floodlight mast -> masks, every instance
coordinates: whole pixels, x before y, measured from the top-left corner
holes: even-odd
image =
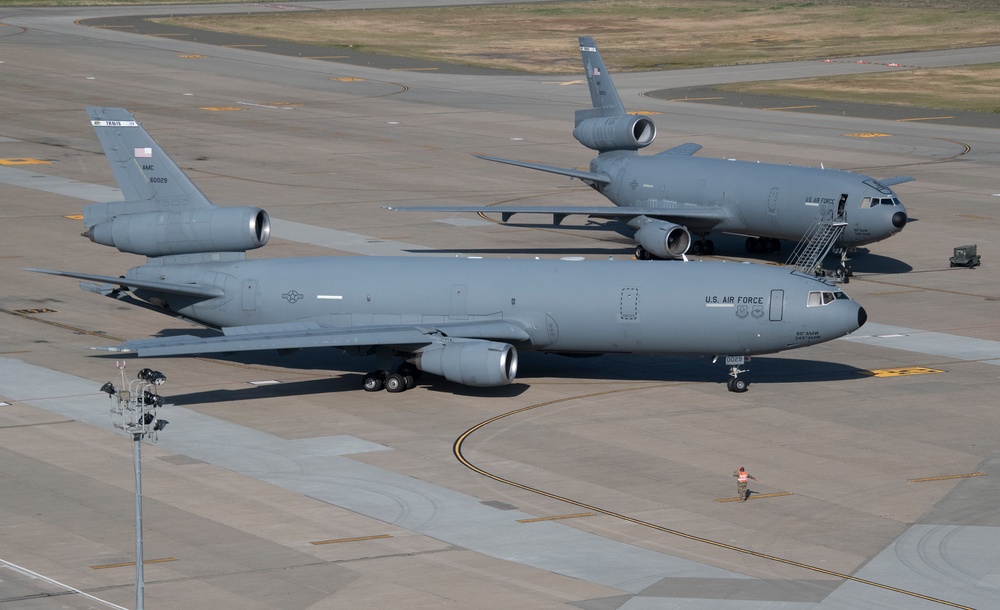
[[[156,409],[164,404],[162,398],[157,392],[157,387],[165,382],[166,378],[162,373],[146,368],[140,370],[136,380],[127,381],[125,377],[126,361],[117,361],[116,366],[120,373],[121,386],[117,389],[109,380],[100,389],[110,396],[110,419],[114,427],[125,431],[132,435],[135,481],[135,501],[136,523],[135,539],[136,549],[136,610],[144,610],[144,585],[143,562],[141,471],[141,440],[148,435],[154,443],[158,438],[158,432],[162,430],[168,422],[157,417]]]

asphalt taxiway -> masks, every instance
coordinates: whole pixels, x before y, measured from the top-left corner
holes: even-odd
[[[880,177],[911,174],[918,180],[897,187],[913,220],[901,234],[856,255],[848,293],[864,305],[871,321],[850,338],[751,362],[748,394],[726,392],[724,367],[699,359],[617,356],[580,359],[526,354],[513,386],[473,390],[432,378],[405,394],[364,393],[359,382],[371,363],[334,353],[129,361],[129,371],[148,365],[167,374],[166,430],[143,449],[146,599],[152,608],[286,608],[776,608],[787,609],[1000,607],[999,425],[1000,286],[993,247],[1000,231],[1000,131],[953,124],[713,106],[654,98],[648,92],[738,80],[879,70],[878,57],[865,64],[812,62],[614,76],[628,109],[653,112],[660,133],[653,152],[690,140],[704,145],[703,155],[851,169]],[[258,204],[275,218],[273,242],[252,256],[345,255],[612,257],[630,265],[630,241],[579,222],[563,229],[503,225],[477,217],[389,212],[382,205],[422,202],[450,205],[509,201],[600,204],[604,200],[578,182],[480,161],[471,152],[585,167],[591,154],[571,138],[572,112],[589,102],[580,76],[478,75],[348,64],[74,24],[77,19],[167,11],[163,8],[6,9],[1,19],[0,215],[3,219],[0,313],[0,608],[130,608],[134,602],[132,444],[110,426],[102,383],[116,376],[115,361],[86,348],[194,326],[79,290],[75,281],[28,273],[23,266],[118,274],[139,261],[80,238],[82,205],[118,197],[112,177],[83,107],[90,105],[126,106],[216,204]],[[898,56],[908,66],[1000,61],[1000,48]],[[948,267],[952,247],[976,242],[984,264],[975,270]],[[747,503],[733,502],[733,470],[742,465],[758,478]],[[717,239],[718,258],[774,263],[783,255],[746,259],[739,239]],[[283,4],[182,8],[186,10],[287,11]]]

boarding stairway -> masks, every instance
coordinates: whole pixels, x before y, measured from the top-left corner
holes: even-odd
[[[847,224],[842,218],[820,221],[809,230],[793,251],[786,264],[803,273],[819,275],[820,263],[824,259],[843,232]]]

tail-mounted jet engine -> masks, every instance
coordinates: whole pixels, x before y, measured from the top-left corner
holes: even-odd
[[[514,346],[503,343],[478,340],[454,340],[450,343],[429,346],[407,356],[406,361],[423,371],[442,376],[450,381],[466,385],[482,387],[506,385],[512,382],[516,376],[517,368],[517,352]]]
[[[187,211],[169,212],[144,212],[118,215],[112,219],[91,226],[83,235],[95,243],[115,247],[122,252],[144,255],[152,257],[209,252],[243,252],[261,247],[267,243],[270,233],[270,222],[266,211],[253,207],[213,207]]]
[[[656,126],[648,117],[630,115],[586,118],[577,124],[573,132],[574,137],[582,144],[590,149],[602,152],[617,150],[637,150],[647,146],[652,143],[656,136]]]

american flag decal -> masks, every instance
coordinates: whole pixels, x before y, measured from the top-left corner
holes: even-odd
[[[144,148],[134,148],[134,158],[152,158],[152,150],[149,146]]]

